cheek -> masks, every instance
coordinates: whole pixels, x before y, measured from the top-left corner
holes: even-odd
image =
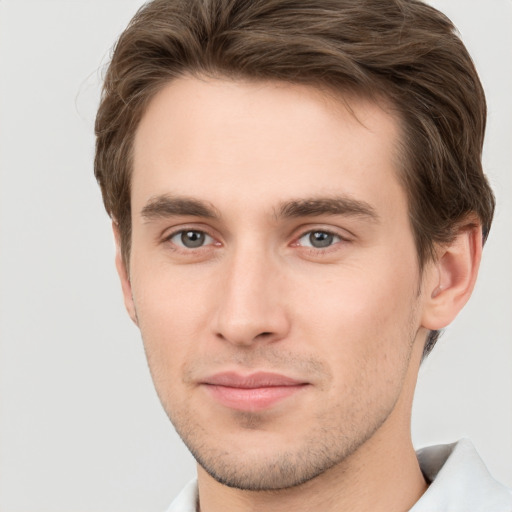
[[[201,322],[205,302],[204,298],[208,296],[208,282],[205,278],[204,272],[192,272],[189,267],[170,266],[168,262],[159,260],[150,255],[145,259],[143,254],[133,265],[132,288],[133,295],[139,318],[140,330],[161,332],[170,335],[174,332],[179,333],[184,328],[193,331]],[[144,260],[151,262],[150,264],[145,264]],[[178,330],[170,328],[174,326],[176,328],[180,326]]]
[[[417,279],[414,267],[408,269],[392,264],[387,266],[381,261],[379,272],[372,273],[369,266],[347,269],[328,279],[317,280],[315,286],[301,292],[297,297],[295,303],[299,309],[296,313],[298,332],[306,333],[306,338],[320,350],[333,367],[342,368],[352,376],[349,380],[353,380],[354,374],[366,367],[368,372],[386,373],[390,375],[396,372],[395,366],[402,363],[408,359],[415,332],[415,306],[417,302],[415,285]]]
[[[315,344],[314,350],[331,368],[332,380],[329,387],[326,401],[332,404],[331,413],[336,418],[342,417],[349,418],[353,425],[371,425],[385,418],[393,408],[399,397],[405,381],[413,345],[414,333],[412,318],[414,308],[410,293],[407,299],[393,300],[383,291],[366,292],[363,288],[352,289],[352,294],[341,294],[338,300],[315,301],[310,304],[309,315],[315,319],[314,325],[303,324],[304,331],[312,327],[307,334],[310,343]]]
[[[180,375],[180,369],[189,356],[197,351],[204,339],[204,333],[208,317],[206,296],[208,291],[193,276],[183,280],[179,274],[152,269],[152,272],[139,272],[133,276],[132,287],[135,306],[149,366],[156,385],[171,381]]]

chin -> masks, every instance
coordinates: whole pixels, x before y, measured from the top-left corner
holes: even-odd
[[[318,464],[318,460],[310,459],[306,456],[300,458],[287,454],[276,454],[270,459],[248,460],[243,453],[236,457],[231,454],[224,457],[218,457],[214,460],[193,454],[200,466],[214,479],[218,482],[229,487],[247,491],[276,491],[299,486],[315,478],[334,466],[337,463],[324,457],[322,462]]]

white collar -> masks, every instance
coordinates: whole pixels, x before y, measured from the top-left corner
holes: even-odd
[[[418,451],[417,456],[422,471],[428,481],[432,482],[427,490],[409,512],[512,512],[512,492],[492,477],[470,441],[464,438],[456,443],[429,447]]]

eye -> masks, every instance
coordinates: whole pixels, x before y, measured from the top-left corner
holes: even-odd
[[[298,240],[298,245],[305,247],[310,247],[318,249],[326,248],[331,246],[336,243],[343,241],[341,237],[335,234],[325,231],[319,231],[312,231],[308,232],[301,236]]]
[[[177,246],[189,249],[194,249],[209,245],[213,243],[214,239],[203,231],[195,230],[189,229],[191,230],[182,230],[173,234],[168,240]]]

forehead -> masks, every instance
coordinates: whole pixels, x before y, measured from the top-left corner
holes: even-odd
[[[403,195],[397,176],[396,152],[400,126],[396,118],[376,103],[353,97],[338,98],[314,87],[275,82],[250,82],[184,77],[171,82],[154,97],[142,118],[135,137],[132,188],[132,201],[135,211],[152,197],[162,194],[193,195],[217,203],[235,204],[238,197],[248,207],[247,201],[262,206],[284,201],[289,197],[342,194],[352,197],[374,195],[376,199],[386,192]]]

